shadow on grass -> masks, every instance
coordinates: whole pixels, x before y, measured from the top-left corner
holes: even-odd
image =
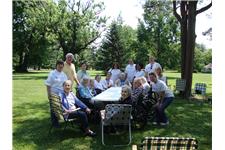
[[[212,145],[212,119],[211,106],[207,104],[199,105],[194,102],[189,102],[181,100],[175,100],[167,109],[167,114],[170,120],[170,124],[166,127],[153,125],[150,124],[143,129],[145,130],[142,135],[143,138],[147,136],[158,136],[179,137],[192,137],[197,139],[199,143],[199,150],[210,150]],[[134,131],[133,134],[138,137],[140,133],[137,133],[140,131]],[[134,137],[134,143],[140,143],[141,139],[138,141],[135,140],[138,139]]]
[[[101,135],[100,124],[96,124],[90,123],[90,128],[97,132],[97,136],[93,138],[84,136],[77,126],[74,128],[68,128],[64,131],[61,129],[53,129],[49,136],[48,133],[50,126],[50,122],[49,107],[48,103],[36,103],[28,102],[30,103],[25,103],[15,106],[13,110],[13,124],[14,128],[13,133],[13,143],[14,149],[20,149],[25,148],[42,150],[43,149],[83,149],[114,150],[114,147],[104,146],[101,143]],[[170,120],[170,124],[165,127],[158,126],[148,125],[144,128],[140,130],[132,130],[132,143],[136,144],[140,143],[142,138],[146,136],[166,136],[189,137],[195,137],[199,142],[199,150],[204,150],[211,149],[211,138],[212,134],[211,123],[212,116],[211,111],[211,106],[206,104],[200,106],[195,103],[191,103],[184,100],[175,99],[173,103],[167,108],[167,113]],[[112,136],[110,137],[106,135],[109,143],[117,143],[116,140],[120,142],[120,141],[128,139],[125,133],[125,135],[118,136]],[[126,150],[131,149],[131,146],[124,147],[120,147],[121,150]]]
[[[80,130],[78,126],[76,126],[73,128],[69,126],[63,131],[63,125],[61,122],[62,128],[53,128],[51,134],[48,134],[51,124],[50,122],[49,105],[46,103],[35,104],[31,102],[27,103],[23,103],[23,105],[14,106],[13,113],[13,149],[27,149],[25,148],[42,150],[45,149],[81,149],[79,150],[88,149],[93,149],[104,150],[107,148],[101,144],[101,136],[100,125],[91,123],[90,124],[91,129],[97,132],[97,136],[93,138],[84,136],[84,133]],[[124,147],[125,150],[129,147]],[[112,137],[110,140],[113,141]]]

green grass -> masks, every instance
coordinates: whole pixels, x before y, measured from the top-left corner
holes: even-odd
[[[80,150],[87,149],[105,150],[106,149],[112,150],[116,148],[102,146],[101,139],[100,124],[89,123],[90,125],[98,134],[96,138],[84,137],[78,128],[73,129],[67,128],[64,133],[62,129],[54,129],[51,135],[48,135],[48,131],[50,127],[49,105],[47,97],[46,88],[43,81],[47,78],[48,72],[31,72],[33,73],[19,74],[14,74],[13,77],[13,149],[20,150],[28,150],[35,149],[33,150],[54,149],[76,149]],[[210,150],[212,146],[212,110],[211,105],[204,103],[202,106],[195,102],[191,102],[177,97],[172,104],[168,107],[167,112],[170,119],[170,125],[166,127],[156,127],[158,126],[147,125],[144,129],[132,131],[132,144],[138,144],[143,137],[148,136],[167,136],[190,137],[196,137],[199,142],[199,150]],[[203,82],[207,83],[207,94],[211,95],[211,74],[194,74],[194,82]],[[176,78],[178,78],[181,74],[174,72],[166,72],[165,74],[168,78],[169,84],[173,87]],[[109,137],[109,143],[115,142],[115,138],[120,140],[124,137]],[[102,72],[97,71],[90,71],[91,77]],[[119,149],[127,150],[131,149],[131,145],[126,147],[122,147]]]

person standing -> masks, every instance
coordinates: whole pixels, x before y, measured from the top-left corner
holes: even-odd
[[[77,77],[79,82],[81,82],[84,77],[89,77],[90,79],[89,73],[87,71],[87,65],[84,61],[82,64],[81,62],[81,67],[79,68],[81,68],[77,73]]]
[[[78,85],[80,84],[77,78],[76,69],[75,71],[75,66],[72,62],[74,59],[74,55],[71,53],[67,53],[66,56],[66,62],[65,60],[64,65],[63,72],[67,75],[68,79],[72,81],[72,86],[74,82],[75,81]]]
[[[121,71],[119,67],[119,64],[118,63],[114,63],[112,67],[108,72],[111,72],[112,76],[111,74],[111,79],[113,82],[114,84],[116,80],[119,79],[119,74],[120,76]]]
[[[135,65],[132,59],[129,59],[128,64],[125,69],[125,72],[128,80],[131,84],[133,82],[134,76],[136,72],[136,70],[135,66],[136,64]]]
[[[66,82],[67,78],[66,74],[62,71],[64,66],[64,62],[62,60],[58,60],[56,63],[56,69],[50,72],[46,81],[45,82],[46,88],[47,86],[47,91],[48,99],[50,99],[50,95],[53,94],[59,95],[59,94],[63,92],[63,84],[65,80]],[[51,120],[54,127],[59,127],[59,123],[56,116],[55,115],[52,111],[51,112]],[[53,110],[51,108],[51,104],[50,106],[50,110]]]
[[[168,85],[166,76],[164,76],[162,72],[162,68],[161,67],[157,67],[159,68],[156,68],[155,72],[157,76],[158,79],[163,81],[167,84],[165,85]]]
[[[152,56],[149,56],[149,65],[148,63],[145,67],[145,72],[148,74],[152,72],[155,72],[155,69],[159,67],[161,67],[161,65],[154,60],[156,59]]]

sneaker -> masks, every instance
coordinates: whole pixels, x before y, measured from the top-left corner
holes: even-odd
[[[157,125],[159,123],[155,122],[152,122],[153,125]]]
[[[160,122],[160,125],[163,126],[169,125],[169,121],[165,122],[167,123]]]
[[[88,131],[90,132],[85,133],[85,136],[89,136],[92,137],[96,136],[96,133],[90,130]]]

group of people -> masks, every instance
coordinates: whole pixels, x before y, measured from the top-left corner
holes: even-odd
[[[159,94],[157,104],[154,106],[156,114],[153,124],[167,125],[169,121],[165,113],[165,109],[172,101],[174,96],[171,90],[168,89],[166,77],[162,75],[162,68],[160,64],[156,62],[154,57],[149,57],[149,64],[146,65],[144,70],[144,65],[140,63],[134,64],[133,60],[130,59],[126,67],[124,72],[120,70],[119,63],[114,63],[111,69],[108,70],[105,79],[101,79],[101,75],[96,75],[94,79],[91,79],[87,71],[87,63],[81,63],[81,68],[76,74],[75,66],[72,62],[74,58],[73,53],[67,53],[65,61],[58,60],[56,63],[56,69],[50,72],[46,81],[44,82],[47,87],[47,92],[49,99],[52,92],[60,96],[63,108],[64,113],[64,117],[68,118],[79,117],[82,123],[82,128],[86,135],[90,136],[94,136],[97,134],[90,129],[88,123],[87,114],[91,114],[91,109],[95,108],[96,102],[92,101],[92,97],[113,86],[117,86],[122,87],[121,96],[119,103],[124,104],[132,104],[136,102],[141,95],[144,96],[151,90]],[[56,116],[51,112],[51,116],[52,122],[55,127],[59,126]],[[74,81],[78,86],[76,95],[72,92]],[[75,111],[77,107],[82,109]]]

